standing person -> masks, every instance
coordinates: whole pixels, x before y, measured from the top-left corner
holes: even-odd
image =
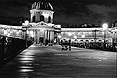
[[[43,44],[43,37],[40,37],[39,40],[40,45],[42,46]]]
[[[49,41],[48,40],[47,38],[45,41],[45,46],[47,46]]]
[[[62,47],[61,50],[64,50],[65,48],[65,39],[64,39],[60,41],[61,47]]]
[[[68,40],[69,47],[69,51],[71,51],[71,39]]]

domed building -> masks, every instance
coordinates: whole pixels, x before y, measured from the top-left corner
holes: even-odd
[[[55,33],[56,35],[59,30],[60,32],[61,26],[62,25],[57,25],[53,24],[53,15],[54,13],[52,5],[48,2],[46,1],[37,1],[39,2],[34,2],[32,5],[30,12],[30,22],[26,21],[27,22],[23,23],[24,28],[27,26],[28,27],[26,31],[28,32],[28,38],[33,38],[34,40],[37,44],[41,42],[40,41],[43,43],[46,41],[44,40],[48,40],[51,44],[55,39]]]
[[[115,27],[111,28],[107,28],[106,31],[107,33],[104,35],[105,30],[101,27],[97,28],[98,27],[92,28],[61,28],[61,25],[57,25],[53,24],[53,18],[54,10],[52,6],[49,2],[45,1],[38,1],[33,3],[30,12],[30,23],[29,21],[25,21],[25,23],[22,23],[22,26],[18,26],[2,25],[0,23],[0,35],[11,36],[20,38],[24,39],[28,40],[26,39],[32,40],[38,44],[43,43],[45,43],[47,40],[49,43],[58,42],[62,39],[71,39],[72,43],[77,42],[77,43],[82,41],[84,42],[88,41],[89,42],[103,42],[107,40],[108,40],[109,43],[117,42],[117,32],[116,21],[115,23]],[[86,24],[82,25],[85,26],[86,26]],[[107,24],[109,23],[107,22],[106,22]],[[106,34],[106,39],[105,37]]]
[[[32,7],[30,11],[31,15],[31,22],[39,22],[43,21],[47,23],[53,23],[53,13],[54,13],[52,5],[48,2],[44,1],[38,1],[40,2],[36,2],[32,4]]]

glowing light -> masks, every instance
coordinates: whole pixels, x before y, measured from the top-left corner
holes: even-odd
[[[35,36],[33,32],[34,31],[30,31],[31,38],[32,37],[34,37]]]
[[[29,33],[28,29],[26,33],[29,34]]]
[[[77,37],[78,36],[74,36],[75,40]]]
[[[4,30],[4,35],[8,34],[7,30]]]
[[[73,34],[69,32],[68,35],[71,36]]]
[[[85,38],[85,35],[83,33],[82,38]]]
[[[21,63],[32,63],[34,61],[18,61]]]
[[[26,27],[29,23],[29,21],[27,19],[25,22]]]
[[[49,15],[45,13],[45,14],[42,15],[45,16],[47,19],[49,16]]]
[[[35,56],[27,55],[23,56],[25,55],[18,55],[18,57],[29,58],[33,58]]]
[[[47,25],[52,27],[53,25],[54,27],[54,24],[48,23]]]
[[[24,61],[28,60],[26,61],[33,60],[34,60],[34,58],[25,57],[23,58],[18,59],[21,60],[26,60]]]
[[[10,33],[8,33],[7,36],[10,36]]]
[[[19,31],[17,31],[16,34],[19,35]]]
[[[108,28],[108,24],[106,23],[105,22],[102,26],[103,30],[107,29]]]
[[[33,31],[30,31],[30,34],[33,34]]]
[[[32,68],[34,67],[28,66],[21,66],[18,68]]]
[[[58,38],[61,38],[61,35],[59,35]]]
[[[27,69],[21,69],[20,72],[30,72],[35,70]]]

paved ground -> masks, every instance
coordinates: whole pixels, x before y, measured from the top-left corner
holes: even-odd
[[[100,51],[87,49],[79,48],[72,47],[72,51],[61,51],[60,46],[56,45],[57,46],[49,46],[45,47],[45,46],[32,45],[32,46],[25,50],[2,68],[2,70],[0,70],[0,78],[116,78],[116,53],[112,52],[110,52]]]

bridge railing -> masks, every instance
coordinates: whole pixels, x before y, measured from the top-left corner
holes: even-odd
[[[28,47],[32,44],[33,44],[33,42],[29,40],[27,41],[23,39],[10,37],[4,36],[0,36],[0,67],[5,64],[5,62],[9,60],[10,59],[11,59],[19,53]]]

